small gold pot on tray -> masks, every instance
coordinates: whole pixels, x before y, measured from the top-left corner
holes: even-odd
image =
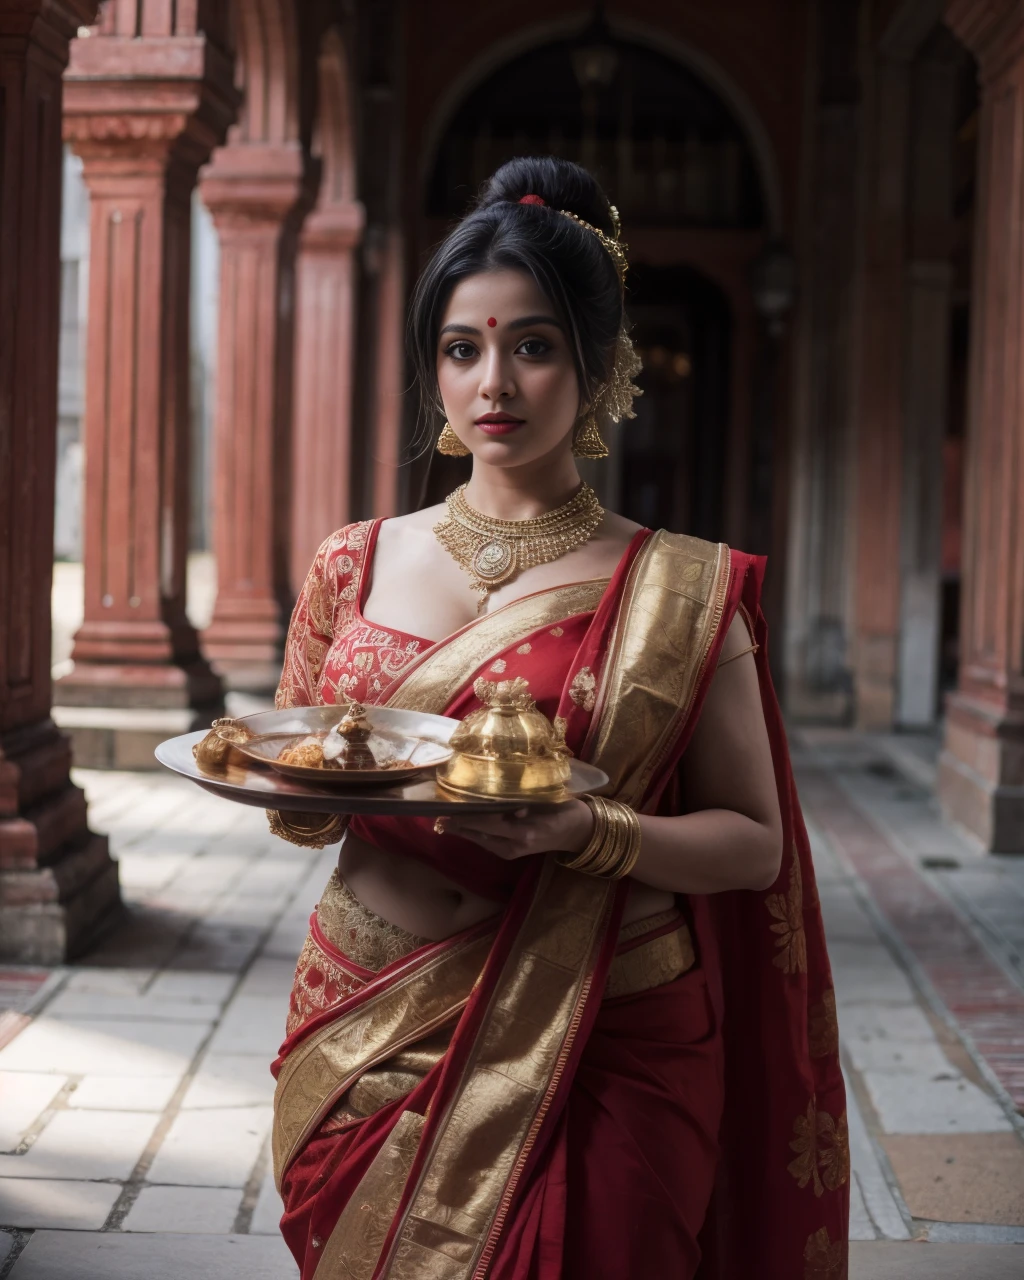
[[[530,696],[528,683],[522,677],[497,683],[478,678],[473,690],[484,706],[468,715],[450,739],[453,756],[438,768],[437,780],[445,788],[461,794],[505,799],[521,797],[550,799],[560,793],[569,779],[571,754],[564,741],[564,725],[549,721]]]
[[[238,744],[247,743],[255,736],[249,727],[230,717],[223,717],[214,720],[208,733],[193,749],[193,756],[200,768],[206,772],[221,773],[233,766],[246,766],[246,757],[236,749]]]

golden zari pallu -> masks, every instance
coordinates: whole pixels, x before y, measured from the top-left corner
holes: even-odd
[[[291,1159],[346,1090],[365,1072],[458,1016],[480,980],[490,993],[471,1047],[426,1117],[404,1111],[351,1197],[323,1249],[316,1276],[368,1280],[373,1276],[427,1280],[470,1280],[485,1274],[522,1174],[574,1046],[594,982],[610,972],[606,937],[622,905],[624,885],[578,874],[547,860],[542,867],[512,943],[496,956],[493,933],[485,930],[391,970],[380,992],[295,1045],[281,1066],[275,1103],[274,1156],[279,1183]],[[662,532],[650,536],[632,563],[598,683],[596,706],[582,755],[610,774],[610,795],[637,808],[644,806],[654,778],[682,734],[720,624],[730,573],[729,548]],[[607,584],[594,582],[539,593],[471,624],[414,662],[385,704],[443,712],[456,692],[487,659],[537,627],[598,604]]]

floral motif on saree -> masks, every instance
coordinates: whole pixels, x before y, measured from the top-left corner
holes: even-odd
[[[799,856],[794,848],[790,854],[788,892],[769,895],[765,900],[765,906],[775,921],[769,928],[778,936],[775,943],[778,953],[773,959],[773,964],[785,973],[805,973],[807,969],[807,952],[803,918],[802,876]]]
[[[836,1120],[826,1111],[818,1111],[814,1097],[808,1103],[806,1112],[798,1116],[794,1122],[790,1149],[798,1154],[787,1167],[801,1189],[812,1184],[815,1196],[821,1196],[825,1189],[835,1191],[848,1180],[850,1166],[848,1124],[845,1110]]]

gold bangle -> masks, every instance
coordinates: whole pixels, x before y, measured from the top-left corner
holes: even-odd
[[[562,865],[585,874],[612,879],[622,878],[630,874],[639,856],[641,840],[640,818],[627,804],[597,796],[583,797],[594,817],[594,829],[590,839],[582,852],[572,857],[560,859]]]
[[[271,833],[297,846],[315,849],[321,849],[340,840],[348,825],[349,815],[292,812],[286,817],[279,811],[267,809],[266,813]]]

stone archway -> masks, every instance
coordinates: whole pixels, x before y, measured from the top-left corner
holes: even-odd
[[[493,51],[461,78],[468,90],[459,102],[446,98],[435,115],[447,124],[433,144],[432,168],[424,175],[425,209],[421,243],[437,239],[450,219],[460,214],[481,182],[502,162],[514,155],[556,153],[584,163],[607,189],[620,210],[631,263],[657,307],[680,306],[676,336],[681,344],[689,295],[682,282],[696,271],[712,280],[730,320],[718,327],[729,347],[715,358],[728,384],[711,414],[699,398],[693,400],[695,438],[714,436],[718,450],[712,471],[704,478],[715,490],[701,517],[701,532],[745,545],[748,523],[750,436],[758,336],[749,271],[780,216],[777,179],[765,185],[765,165],[774,174],[773,161],[751,145],[748,128],[714,86],[698,72],[696,54],[686,63],[659,50],[656,40],[623,37],[618,23],[614,48],[618,63],[611,86],[590,92],[576,82],[572,39],[579,24],[553,27],[519,34],[511,57],[499,63]],[[659,387],[660,420],[656,422],[645,404],[643,431],[651,439],[650,457],[668,458],[657,437],[673,433],[672,398],[661,375],[652,375]],[[666,521],[692,518],[688,481],[681,479],[653,504]],[[427,487],[428,498],[438,499],[460,476],[459,464],[434,458]],[[612,503],[628,500],[616,476],[625,460],[612,458],[602,489]],[[711,454],[684,450],[671,453],[679,469]],[[628,466],[637,484],[643,467],[635,450]],[[510,82],[517,86],[513,99],[501,89]],[[627,307],[635,294],[627,284]],[[488,75],[472,74],[485,64]]]

